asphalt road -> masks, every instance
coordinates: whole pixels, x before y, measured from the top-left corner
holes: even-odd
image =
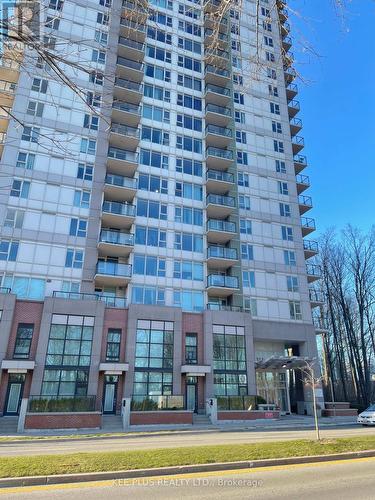
[[[128,436],[102,439],[98,438],[74,439],[65,441],[43,441],[37,440],[12,443],[0,442],[0,456],[55,454],[82,452],[120,451],[187,446],[193,446],[225,444],[250,443],[314,438],[315,434],[312,430],[301,429],[293,430],[288,429],[280,431],[253,431],[222,432],[216,431],[189,433],[174,433],[162,435],[152,435],[133,437]],[[375,435],[375,427],[353,427],[342,427],[325,429],[321,431],[321,437],[326,438],[331,438]]]
[[[147,478],[69,485],[56,485],[0,490],[0,498],[38,500],[48,499],[65,500],[90,500],[94,498],[114,500],[128,498],[143,500],[150,499],[155,500],[198,499],[202,500],[241,499],[275,500],[279,499],[304,500],[373,500],[375,496],[375,458],[346,461],[274,467],[241,471],[231,471]]]

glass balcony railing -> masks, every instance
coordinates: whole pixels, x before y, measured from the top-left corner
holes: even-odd
[[[0,294],[7,294],[11,293],[11,288],[4,287],[0,287]]]
[[[144,51],[145,45],[142,43],[120,36],[119,39],[118,43],[121,45],[126,46],[126,47],[141,51]]]
[[[212,274],[207,277],[207,286],[210,287],[218,287],[231,288],[235,289],[239,287],[239,285],[238,278],[233,276],[226,276],[220,275]]]
[[[139,129],[121,124],[117,123],[112,123],[111,126],[110,131],[117,134],[123,135],[128,137],[139,138],[140,132],[139,134]]]
[[[231,248],[215,246],[209,246],[207,250],[207,258],[220,258],[224,259],[237,260],[238,258],[237,250],[235,248]]]
[[[236,206],[235,199],[234,197],[214,194],[208,194],[206,200],[207,200],[207,204],[213,204],[225,206],[230,207],[234,207]]]
[[[230,117],[232,113],[231,114],[231,109],[226,107],[220,106],[214,104],[208,103],[210,104],[207,104],[205,109],[206,113],[210,112],[219,114]]]
[[[297,176],[296,174],[296,182],[299,184],[310,185],[310,181],[309,176],[305,175],[298,174]]]
[[[124,216],[135,217],[136,212],[136,208],[134,205],[121,202],[111,201],[105,201],[103,202],[102,211],[104,212],[116,215],[122,215]]]
[[[205,14],[204,19],[205,22],[210,22],[217,23],[217,18],[216,16],[212,16],[209,14]],[[228,23],[228,19],[224,17],[221,17],[220,20],[220,24],[224,25],[225,27]]]
[[[306,271],[309,276],[313,276],[320,277],[322,273],[321,268],[319,265],[313,264],[306,264]]]
[[[126,58],[119,56],[117,58],[117,64],[121,65],[122,66],[142,72],[143,72],[144,68],[144,64],[136,61],[130,60]]]
[[[212,147],[208,147],[206,150],[206,156],[214,156],[220,158],[229,160],[233,160],[233,151],[219,148]]]
[[[211,84],[207,84],[205,87],[205,92],[211,92],[225,96],[229,96],[228,97],[232,94],[231,93],[230,89],[226,87],[222,87],[217,85]]]
[[[126,79],[118,77],[116,77],[115,80],[115,86],[117,86],[123,88],[127,90],[134,91],[142,94],[143,92],[143,85],[139,83]]]
[[[224,77],[226,78],[230,78],[230,73],[228,70],[221,68],[219,68],[209,64],[205,66],[205,74],[209,73]]]
[[[207,222],[207,230],[216,231],[228,232],[235,233],[236,231],[236,224],[233,222],[215,219],[209,219]]]
[[[290,119],[290,125],[295,127],[299,127],[302,128],[302,120],[299,118],[294,118]]]
[[[117,110],[134,114],[139,115],[141,114],[141,106],[125,102],[119,101],[114,101],[112,104],[112,108]]]
[[[292,145],[297,146],[301,149],[300,150],[304,147],[304,138],[300,136],[295,136],[293,137],[292,138]]]
[[[315,221],[313,218],[301,217],[301,224],[303,228],[314,229],[316,229]]]
[[[308,251],[315,252],[317,253],[319,249],[318,242],[310,240],[303,240],[303,244],[304,250]]]
[[[146,32],[146,26],[143,24],[129,20],[121,16],[120,25],[144,33]]]
[[[229,58],[229,52],[227,51],[216,48],[216,49],[207,48],[204,52],[206,57],[221,57],[227,59]]]
[[[324,302],[324,297],[322,292],[313,288],[310,288],[309,291],[309,297],[312,302]]]
[[[212,179],[210,180],[215,180],[219,181],[224,182],[234,183],[234,175],[230,173],[222,171],[213,170],[209,169],[211,170],[207,170],[206,177],[207,180]]]
[[[306,156],[302,155],[295,155],[294,158],[294,162],[304,166],[306,167],[307,165],[307,160]]]
[[[286,90],[292,92],[296,94],[298,93],[298,86],[296,84],[292,83],[290,83],[286,88]]]
[[[221,4],[222,3],[221,0],[205,0],[204,3],[204,7],[209,6],[207,5],[211,5],[215,7],[219,7]]]
[[[125,150],[118,148],[114,147],[110,147],[108,150],[108,157],[114,159],[132,162],[137,163],[138,161],[138,154],[134,152]]]
[[[147,3],[146,2],[143,6],[142,4],[143,3],[139,1],[133,2],[129,0],[123,0],[122,3],[122,7],[130,10],[135,11],[138,13],[142,13],[144,14],[148,13],[147,7]]]
[[[288,103],[288,107],[292,108],[296,110],[300,110],[300,102],[296,100],[293,100]]]
[[[299,195],[298,200],[300,205],[303,205],[311,207],[313,206],[312,202],[312,198],[309,196]]]
[[[204,33],[205,37],[206,38],[207,38],[213,35],[219,40],[227,42],[229,41],[229,38],[227,34],[217,32],[211,29],[205,29]]]
[[[53,297],[66,299],[71,300],[90,300],[101,301],[105,303],[107,307],[120,308],[125,308],[127,304],[125,297],[120,297],[98,293],[93,294],[74,292],[57,291],[53,291]]]
[[[96,272],[98,274],[113,276],[124,277],[129,278],[132,274],[132,266],[129,264],[124,264],[115,262],[105,261],[97,261]]]
[[[100,242],[119,245],[130,246],[134,246],[134,235],[130,233],[125,233],[117,231],[102,229],[100,236]]]
[[[316,329],[321,330],[327,330],[328,327],[325,319],[320,317],[313,317],[313,323]]]
[[[107,174],[105,179],[105,183],[111,185],[121,187],[126,187],[132,189],[137,189],[137,180],[133,178],[130,178],[119,175]]]
[[[232,137],[232,130],[228,128],[224,127],[216,126],[217,125],[208,124],[205,130],[207,135],[208,134],[213,134],[222,136],[227,137]]]
[[[286,45],[292,46],[290,45],[292,45],[292,41],[291,37],[287,36],[284,36],[282,42]]]
[[[239,312],[243,312],[243,308],[240,306],[234,306],[211,302],[212,303],[207,303],[207,310],[224,311]]]

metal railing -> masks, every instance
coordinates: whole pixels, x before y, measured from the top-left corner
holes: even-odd
[[[126,136],[135,138],[139,138],[140,132],[138,128],[132,127],[127,126],[122,124],[112,122],[110,129],[111,132]]]
[[[216,231],[228,232],[235,233],[236,231],[236,226],[235,222],[225,221],[226,220],[209,219],[207,222],[207,230]]]
[[[238,278],[234,276],[226,276],[213,274],[207,276],[207,286],[210,287],[218,287],[231,288],[235,289],[240,287],[239,286]]]
[[[283,37],[282,42],[283,43],[286,45],[287,45],[291,46],[292,44],[292,40],[290,36],[287,35]]]
[[[147,32],[146,31],[146,26],[143,24],[138,23],[127,19],[122,17],[121,16],[120,25],[123,26],[124,26],[128,28],[134,29],[143,33]]]
[[[215,180],[225,182],[234,183],[234,175],[228,172],[223,171],[219,171],[211,169],[208,169],[206,173],[206,179],[209,180]]]
[[[313,288],[309,288],[309,295],[310,301],[315,302],[324,302],[324,296],[321,291],[316,290]]]
[[[185,409],[185,400],[184,396],[180,395],[174,396],[170,395],[166,396],[156,396],[152,395],[146,396],[139,396],[133,395],[131,403],[131,411],[176,411]]]
[[[132,267],[130,264],[126,264],[114,262],[106,261],[98,261],[96,268],[96,273],[99,274],[111,276],[126,277],[131,277],[132,273]]]
[[[313,198],[309,196],[299,195],[298,200],[300,205],[303,205],[311,207],[313,206],[312,199]]]
[[[213,204],[225,206],[230,207],[234,207],[236,206],[236,202],[234,197],[222,195],[212,194],[208,194],[206,198],[207,205],[208,204]]]
[[[145,44],[132,40],[122,36],[119,36],[119,38],[118,43],[121,45],[138,50],[139,51],[143,51],[145,47]]]
[[[236,249],[235,248],[231,248],[215,246],[208,246],[207,251],[207,258],[220,258],[233,260],[237,260],[238,258],[238,254]]]
[[[135,91],[141,93],[143,93],[143,85],[140,83],[135,82],[124,78],[116,77],[114,82],[115,86],[117,86],[128,90]]]
[[[231,116],[232,114],[231,109],[226,107],[220,106],[213,104],[210,103],[206,105],[205,112],[211,112],[227,116]]]
[[[99,292],[94,294],[74,292],[57,291],[53,291],[53,297],[71,300],[90,300],[101,301],[105,303],[107,307],[120,308],[125,308],[127,304],[126,303],[126,298],[107,295],[99,293]]]
[[[293,137],[292,138],[292,143],[293,145],[304,146],[304,138],[301,136],[295,136]]]
[[[0,294],[7,294],[11,293],[11,288],[5,287],[0,287]]]
[[[112,104],[112,108],[121,111],[139,115],[141,114],[141,106],[125,102],[119,101],[114,101]]]
[[[232,130],[228,128],[210,124],[208,124],[205,130],[206,134],[210,134],[209,133],[226,137],[232,137]]]
[[[105,200],[107,201],[104,201],[102,207],[102,211],[105,212],[117,215],[122,215],[131,217],[135,217],[136,213],[136,209],[135,205],[130,204],[122,202],[110,201]]]
[[[144,64],[139,62],[128,59],[118,55],[117,60],[117,64],[128,68],[143,72],[144,68]]]
[[[134,235],[130,233],[127,233],[105,229],[102,229],[100,235],[99,241],[105,243],[120,245],[129,246],[134,246]]]
[[[303,240],[303,244],[304,250],[308,251],[317,252],[319,251],[319,247],[318,242],[311,240]]]
[[[300,184],[309,185],[310,185],[310,181],[309,176],[305,175],[298,174],[297,176],[296,174],[296,183]]]
[[[293,126],[302,128],[302,120],[299,118],[293,118],[291,119],[290,120],[290,125]]]
[[[231,91],[229,88],[216,85],[212,84],[207,84],[205,87],[205,92],[211,92],[225,96],[229,96],[231,95]]]
[[[208,64],[206,65],[205,66],[205,75],[208,73],[215,74],[219,76],[222,76],[226,78],[230,78],[230,73],[228,70],[221,68]]]
[[[219,148],[212,147],[208,147],[207,149],[206,147],[206,157],[209,156],[213,156],[224,159],[233,160],[233,151]]]
[[[207,303],[207,310],[224,311],[239,312],[243,312],[243,307],[239,306],[223,305],[224,304],[214,303]]]
[[[313,218],[301,217],[301,223],[302,227],[307,228],[314,229],[316,228],[315,221]]]
[[[111,146],[108,150],[108,157],[114,159],[132,162],[137,164],[138,160],[138,153],[137,153],[130,151],[125,150]]]
[[[83,412],[93,412],[96,408],[96,396],[60,396],[41,395],[37,396],[29,396],[28,407],[28,413],[60,413]]]
[[[306,264],[306,271],[309,276],[313,276],[320,277],[322,274],[321,268],[319,265],[313,264]]]
[[[292,100],[288,102],[288,107],[295,109],[300,110],[300,102],[297,100]]]

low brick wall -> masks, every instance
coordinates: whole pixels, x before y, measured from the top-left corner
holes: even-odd
[[[226,410],[224,411],[218,411],[217,416],[217,420],[245,420],[268,419],[277,419],[281,416],[279,411],[260,411],[256,410],[252,411],[240,410]]]
[[[339,409],[339,408],[335,410],[333,409],[326,409],[322,410],[322,416],[325,417],[335,417],[333,416],[340,417],[344,417],[350,416],[357,417],[358,413],[356,409],[352,409],[348,408],[344,409]]]
[[[138,412],[133,410],[130,414],[130,425],[149,425],[172,424],[192,424],[193,420],[193,412],[189,411],[144,411]]]
[[[100,412],[92,412],[88,413],[79,412],[75,413],[32,413],[26,414],[25,421],[25,430],[36,429],[69,429],[92,428],[100,428],[102,416]]]

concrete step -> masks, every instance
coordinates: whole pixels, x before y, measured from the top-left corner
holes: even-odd
[[[14,434],[17,432],[18,418],[19,417],[0,417],[0,433],[3,434]]]
[[[121,431],[123,430],[122,417],[119,415],[103,415],[102,418],[102,429],[108,431],[112,430],[115,431]]]
[[[212,423],[207,415],[193,414],[193,425],[209,425]]]

